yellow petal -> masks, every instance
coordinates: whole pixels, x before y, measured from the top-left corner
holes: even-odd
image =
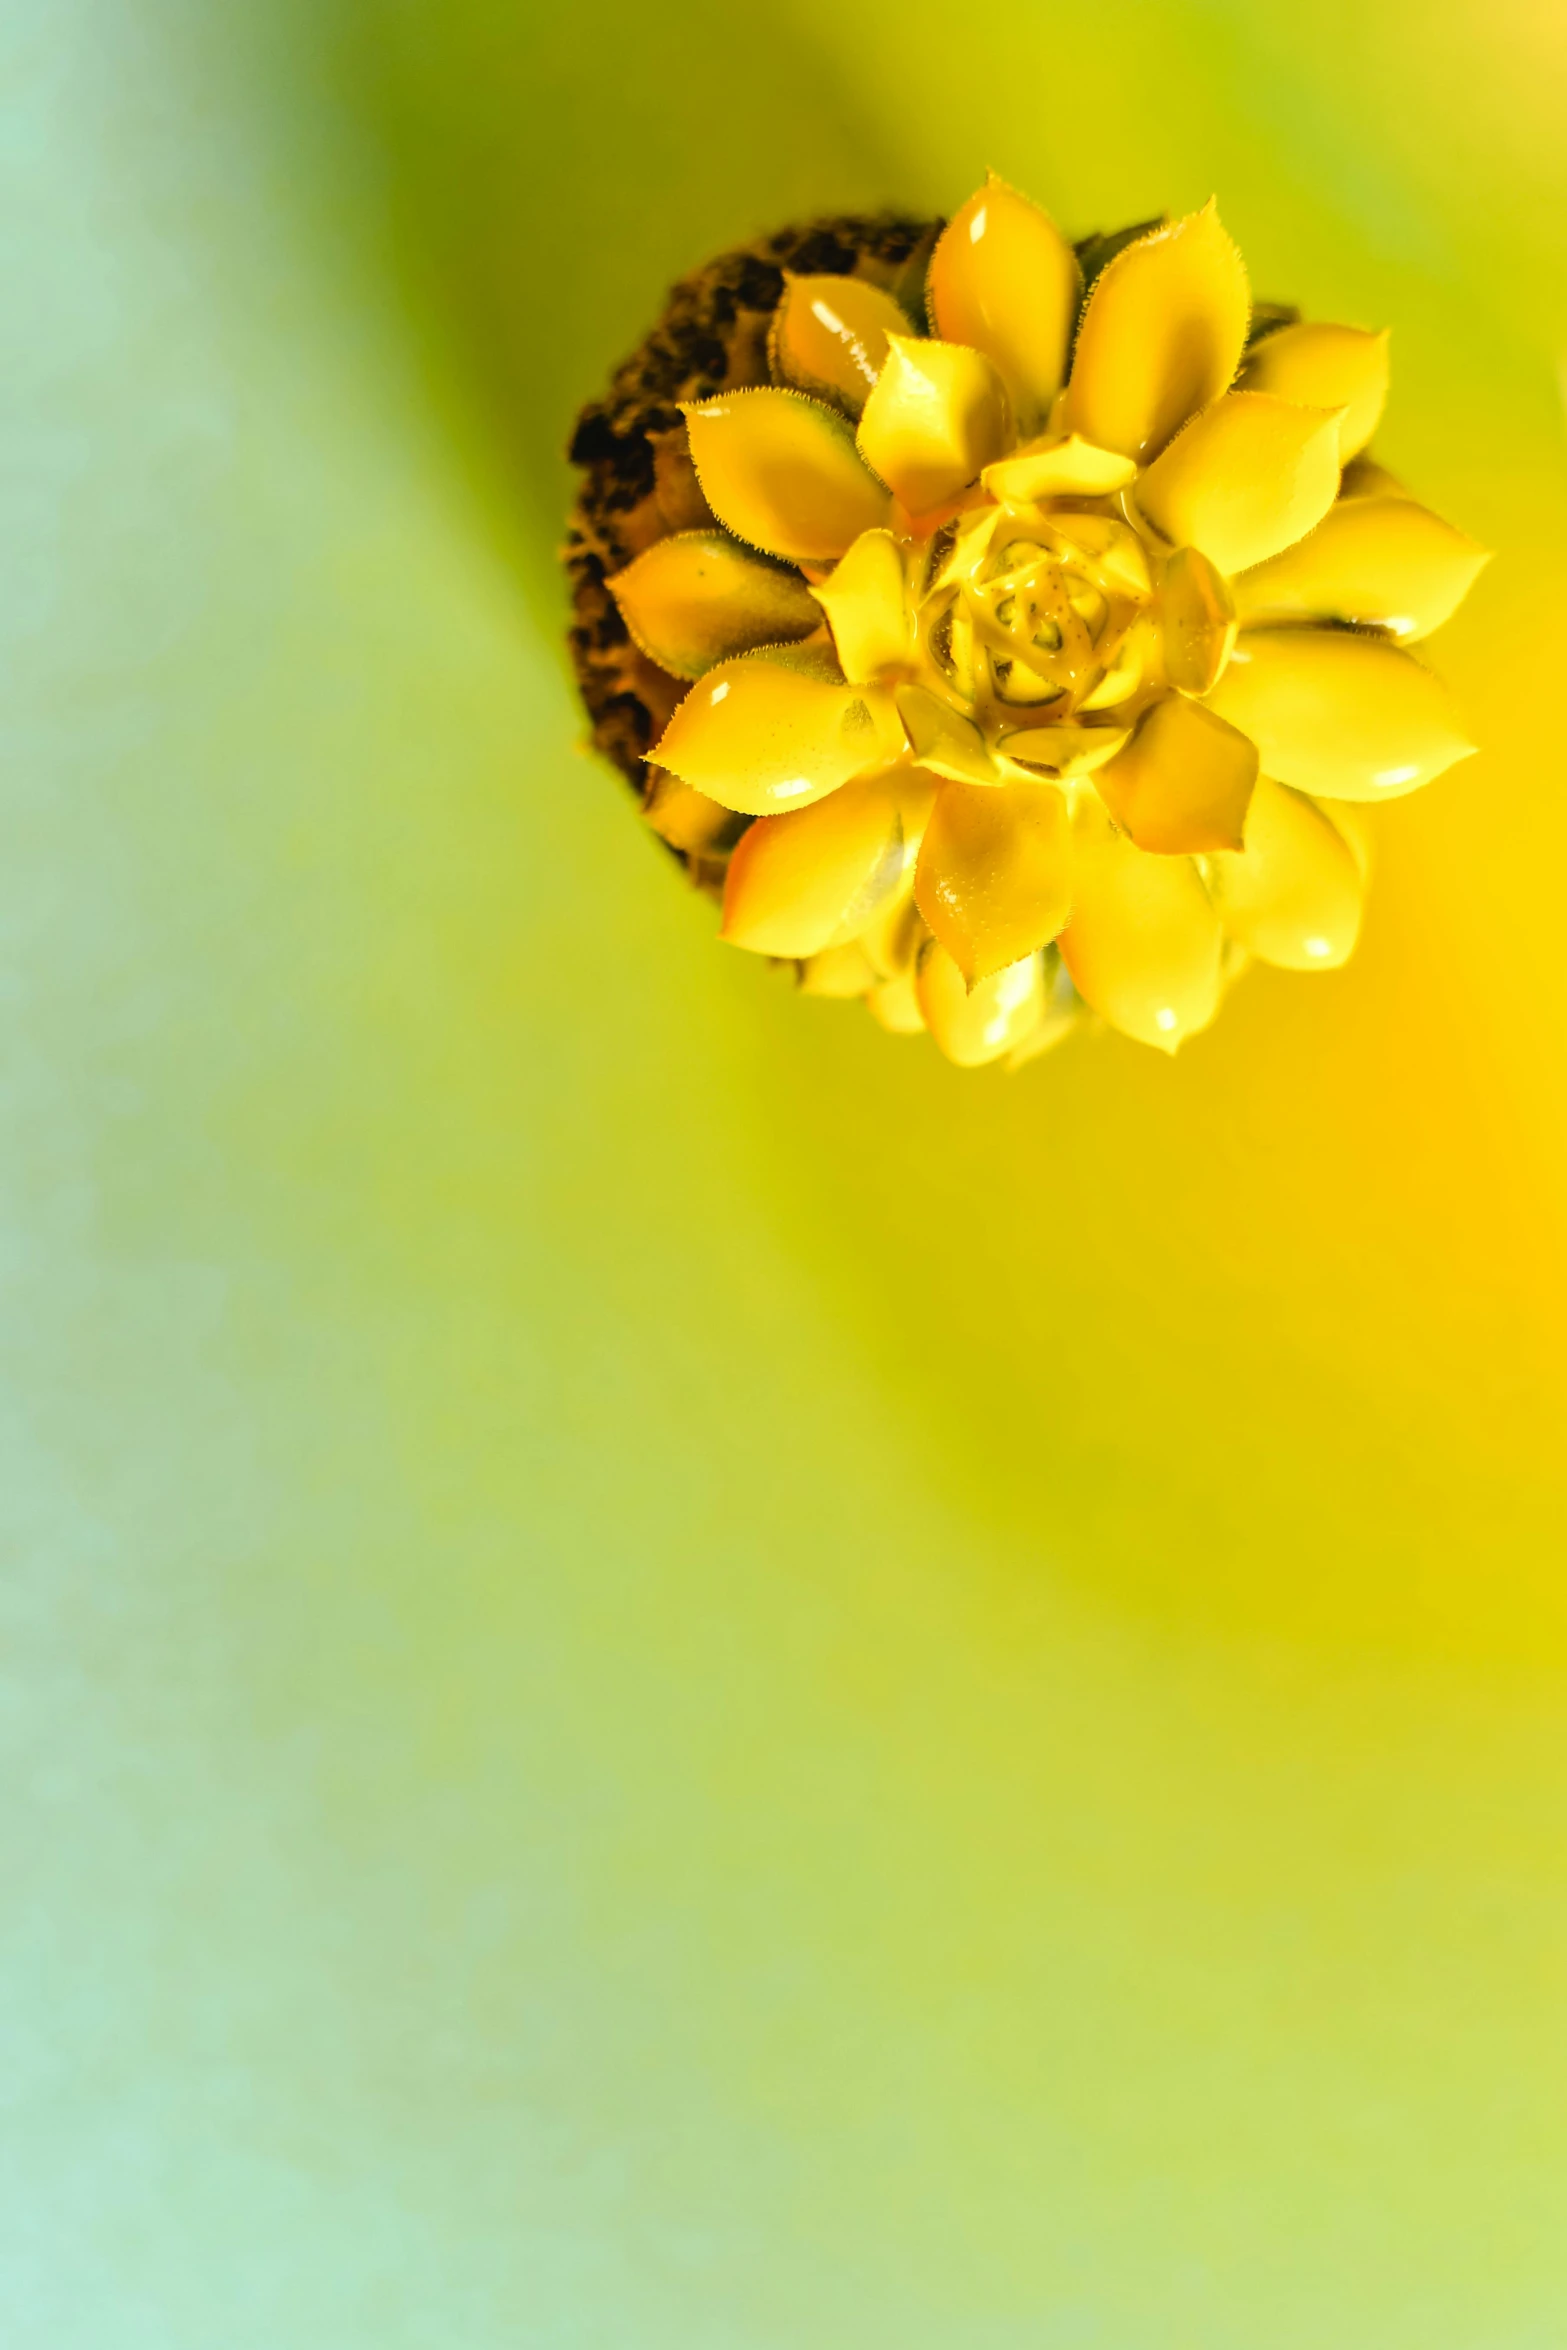
[[[828,561],[841,556],[861,532],[886,521],[887,495],[868,471],[855,446],[852,428],[838,412],[797,392],[779,387],[728,393],[685,410],[692,456],[703,491],[716,517],[739,538],[769,554],[793,561]]]
[[[1100,682],[1079,700],[1077,708],[1080,715],[1114,710],[1140,691],[1157,654],[1162,658],[1159,636],[1151,615],[1143,614],[1133,621],[1121,639]]]
[[[881,978],[892,978],[910,972],[929,933],[915,903],[914,882],[917,858],[933,807],[944,786],[941,780],[917,768],[902,767],[889,772],[886,780],[897,796],[903,825],[904,869],[896,888],[855,934]]]
[[[848,550],[825,583],[810,592],[827,615],[843,672],[852,682],[869,683],[887,671],[908,665],[913,652],[913,618],[907,595],[903,556],[891,532],[880,529],[863,533]]]
[[[912,900],[911,875],[858,935],[858,941],[876,972],[879,982],[912,977],[919,953],[929,933]]]
[[[1049,497],[1109,495],[1130,485],[1138,470],[1134,460],[1117,452],[1099,449],[1076,433],[1038,439],[984,469],[982,484],[999,502],[1024,504]]]
[[[1136,530],[1110,513],[1056,509],[1048,516],[1048,528],[1052,538],[1066,541],[1091,558],[1091,566],[1102,587],[1118,586],[1135,597],[1148,594],[1153,581],[1144,542]]]
[[[928,933],[914,901],[911,862],[906,862],[904,876],[897,888],[856,935],[881,978],[888,979],[912,973],[919,949]],[[917,854],[918,842],[912,844],[905,828],[905,858],[910,861]]]
[[[803,993],[827,998],[850,999],[867,995],[879,982],[873,968],[857,941],[824,950],[800,963],[799,984]]]
[[[721,531],[689,531],[656,542],[608,582],[634,643],[651,659],[677,676],[696,679],[718,662],[761,645],[791,642],[809,635],[820,619],[808,590],[796,573],[780,569],[747,552]]]
[[[1147,709],[1126,749],[1096,774],[1096,788],[1119,826],[1141,850],[1163,855],[1187,855],[1241,847],[1247,809],[1258,772],[1258,754],[1252,740],[1203,705],[1178,695],[1167,695]]]
[[[940,534],[927,542],[927,558],[932,566],[923,591],[928,597],[947,587],[974,580],[983,567],[998,529],[1007,519],[1000,508],[989,503],[968,508],[954,517]]]
[[[988,355],[1007,384],[1018,418],[1026,426],[1045,416],[1065,376],[1070,337],[1081,294],[1081,271],[1075,253],[1045,212],[992,174],[983,188],[956,212],[935,247],[929,273],[929,300],[936,333],[950,343],[967,345]]]
[[[1220,676],[1233,646],[1236,630],[1235,604],[1227,582],[1205,555],[1192,546],[1180,547],[1166,565],[1160,587],[1159,616],[1165,671],[1169,682],[1185,693],[1206,694]]]
[[[1191,860],[1147,854],[1114,830],[1101,810],[1085,795],[1074,820],[1074,901],[1071,921],[1060,938],[1060,950],[1078,993],[1112,1025],[1135,1039],[1171,1052],[1212,1018],[1220,998],[1222,940],[1217,916]]]
[[[1407,497],[1357,496],[1335,504],[1317,528],[1293,547],[1234,581],[1236,610],[1245,618],[1333,618],[1379,625],[1406,642],[1426,636],[1452,615],[1488,559],[1488,552],[1438,516]]]
[[[861,418],[857,443],[864,459],[914,516],[931,512],[977,480],[984,467],[1001,456],[1009,437],[1008,401],[1002,380],[983,353],[958,344],[891,335],[888,358]]]
[[[1063,779],[1085,776],[1096,771],[1117,755],[1128,739],[1129,730],[1126,726],[1061,724],[1017,730],[1001,738],[997,748],[1001,756],[1032,775]]]
[[[1046,989],[1043,957],[1033,954],[980,981],[970,991],[955,960],[934,940],[921,958],[917,980],[918,1002],[928,1027],[945,1056],[959,1066],[979,1066],[998,1059],[1017,1048],[1030,1035],[1046,1011]]]
[[[1081,1025],[1084,1007],[1058,954],[1052,949],[1044,955],[1046,999],[1037,1023],[1007,1055],[1006,1066],[1009,1071],[1014,1071],[1058,1046]]]
[[[1373,821],[1364,805],[1319,797],[1312,802],[1318,810],[1339,832],[1353,856],[1363,889],[1369,881],[1374,852]]]
[[[1256,392],[1235,392],[1220,399],[1190,422],[1139,480],[1136,495],[1141,510],[1170,541],[1199,548],[1223,572],[1232,573],[1265,561],[1309,532],[1327,512],[1339,490],[1336,411],[1302,407]]]
[[[1351,462],[1345,469],[1341,484],[1341,498],[1376,497],[1407,498],[1410,494],[1392,473],[1372,459],[1362,456]]]
[[[1240,360],[1249,321],[1249,289],[1242,259],[1211,204],[1130,244],[1108,264],[1094,285],[1081,324],[1062,422],[1091,443],[1145,461],[1160,450],[1187,419],[1228,389]]]
[[[1327,969],[1345,962],[1355,947],[1361,916],[1362,878],[1353,849],[1328,817],[1309,799],[1264,776],[1257,783],[1246,819],[1243,853],[1211,856],[1208,866],[1210,888],[1226,932],[1262,960],[1289,969]]]
[[[780,957],[804,958],[854,938],[898,886],[905,869],[905,844],[900,806],[895,792],[880,778],[850,783],[827,798],[794,813],[760,819],[749,827],[731,857],[726,883],[721,936],[737,946]]]
[[[915,972],[911,969],[879,983],[871,990],[867,999],[872,1015],[888,1033],[904,1035],[924,1033],[927,1024],[920,1008]]]
[[[995,785],[1001,775],[978,727],[940,697],[917,685],[900,685],[895,690],[895,702],[908,745],[916,760],[936,774],[954,781]]]
[[[690,856],[715,857],[726,854],[738,839],[746,820],[665,770],[652,770],[643,809],[644,817],[652,829],[671,846]]]
[[[911,844],[911,871],[913,854],[917,852],[943,786],[943,780],[932,771],[901,763],[889,772],[888,781],[898,798],[906,840]]]
[[[1388,335],[1329,323],[1301,322],[1265,335],[1246,356],[1241,380],[1246,388],[1268,393],[1301,405],[1340,409],[1339,443],[1341,462],[1346,464],[1368,444],[1383,413],[1389,382]]]
[[[1265,773],[1302,791],[1350,801],[1396,798],[1430,780],[1472,752],[1441,682],[1409,654],[1382,640],[1338,630],[1284,628],[1244,632],[1207,706],[1253,737]]]
[[[652,758],[722,805],[746,814],[765,815],[807,806],[895,756],[900,743],[889,735],[890,708],[873,692],[840,683],[755,655],[720,665],[689,693],[676,710]]]
[[[1070,824],[1064,794],[1049,784],[1016,784],[991,787],[949,783],[937,799],[920,851],[915,883],[916,902],[927,924],[972,985],[1048,943],[1061,931],[1071,905]]]
[[[775,311],[770,336],[770,355],[775,372],[797,388],[837,398],[857,415],[886,360],[888,334],[909,331],[910,320],[891,294],[861,278],[827,275],[790,276],[786,273],[785,291]]]

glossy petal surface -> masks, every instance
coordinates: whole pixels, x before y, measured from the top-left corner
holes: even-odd
[[[798,984],[804,994],[843,1000],[864,997],[879,984],[878,976],[861,946],[853,941],[826,949],[801,962]]]
[[[914,900],[914,866],[923,833],[942,785],[937,778],[921,777],[920,770],[901,770],[898,775],[904,834],[905,871],[896,891],[878,908],[857,935],[880,976],[885,979],[911,974],[928,932]],[[919,778],[919,792],[909,790],[910,777]]]
[[[1042,959],[1045,967],[1045,1001],[1039,1020],[1007,1057],[1006,1066],[1009,1071],[1021,1068],[1057,1047],[1082,1026],[1085,1009],[1058,954],[1049,951]]]
[[[1249,287],[1240,255],[1211,204],[1128,246],[1108,264],[1094,286],[1080,327],[1066,404],[1066,425],[1096,445],[1145,461],[1159,451],[1188,418],[1228,389],[1241,357],[1250,313]]]
[[[819,626],[820,614],[800,577],[761,560],[719,531],[691,531],[657,541],[608,584],[634,641],[650,658],[675,675],[695,680],[720,661],[760,646],[799,640]]]
[[[917,1001],[932,1035],[945,1056],[959,1066],[972,1067],[994,1062],[1021,1046],[1046,1012],[1045,976],[1041,957],[1033,954],[980,981],[970,991],[956,962],[938,942],[933,942],[921,959],[917,979]]]
[[[1317,796],[1312,803],[1341,835],[1352,854],[1363,887],[1369,880],[1374,860],[1375,845],[1372,819],[1365,804]]]
[[[1007,394],[1001,377],[985,355],[959,344],[892,335],[887,360],[862,415],[858,439],[864,459],[914,516],[931,512],[977,480],[984,468],[1002,454],[1009,437]]]
[[[1306,322],[1286,326],[1264,337],[1247,356],[1242,377],[1244,386],[1304,405],[1343,409],[1339,430],[1340,460],[1346,464],[1368,444],[1381,418],[1389,383],[1389,335],[1323,322]]]
[[[920,850],[914,891],[921,914],[971,986],[1054,939],[1067,919],[1071,903],[1070,824],[1064,795],[1051,785],[974,786],[952,783],[939,796]]]
[[[1103,496],[1129,486],[1138,471],[1134,460],[1118,452],[1101,449],[1076,434],[1040,438],[984,469],[983,484],[999,501],[1021,503],[1053,496]]]
[[[897,886],[904,871],[904,834],[898,797],[883,780],[870,778],[849,784],[815,804],[789,814],[760,819],[749,827],[731,857],[725,891],[721,936],[734,945],[775,956],[805,958],[854,937]]]
[[[792,389],[765,388],[723,395],[686,411],[691,453],[704,494],[718,519],[735,535],[766,553],[793,561],[827,561],[839,558],[862,532],[885,521],[889,501],[858,455],[851,426],[835,410]]]
[[[909,332],[910,320],[891,294],[861,278],[834,275],[789,276],[774,316],[769,348],[774,371],[788,383],[811,394],[829,394],[858,414],[886,359],[889,333]]]
[[[1160,585],[1158,618],[1161,651],[1168,683],[1185,693],[1206,694],[1220,675],[1233,644],[1236,628],[1236,610],[1229,583],[1205,555],[1190,546],[1178,548],[1167,564]]]
[[[906,592],[904,558],[898,542],[889,531],[879,529],[863,533],[845,554],[828,580],[810,593],[828,618],[841,667],[852,682],[867,682],[908,662],[913,646],[913,623]]]
[[[1247,811],[1259,770],[1258,752],[1252,740],[1201,703],[1170,694],[1147,710],[1126,748],[1097,773],[1096,787],[1119,827],[1143,850],[1166,855],[1241,849]]]
[[[1262,960],[1284,968],[1302,970],[1334,968],[1349,958],[1359,933],[1363,884],[1355,852],[1334,823],[1309,798],[1263,776],[1256,785],[1246,819],[1243,854],[1217,854],[1209,860],[1209,884],[1225,931]]]
[[[872,1016],[889,1033],[897,1035],[917,1035],[925,1032],[926,1024],[919,1000],[916,973],[911,969],[877,984],[869,993],[867,1003]]]
[[[1445,686],[1412,656],[1387,642],[1342,631],[1285,628],[1244,632],[1208,705],[1256,741],[1264,772],[1303,791],[1350,801],[1397,798],[1440,774],[1474,749],[1461,730]]]
[[[938,775],[955,781],[994,785],[1000,782],[1000,772],[978,727],[945,700],[917,684],[897,687],[894,698],[909,748],[917,761]]]
[[[1338,492],[1338,420],[1334,411],[1301,407],[1262,393],[1238,392],[1222,397],[1189,424],[1137,482],[1137,503],[1158,529],[1175,544],[1195,546],[1223,572],[1232,573],[1260,563],[1294,543],[1323,519]]]
[[[1045,211],[992,174],[985,187],[959,209],[937,243],[930,267],[928,296],[936,334],[987,354],[1008,386],[1018,420],[1026,428],[1044,417],[1065,376],[1069,342],[1081,292],[1081,270],[1073,250]]]
[[[888,751],[878,711],[863,690],[761,658],[746,658],[722,665],[694,688],[678,707],[654,756],[658,763],[725,806],[746,814],[766,815],[806,806],[886,761]]]
[[[670,845],[693,857],[725,854],[739,837],[747,819],[668,772],[654,769],[643,809],[644,819],[657,834]]]
[[[1363,496],[1339,500],[1314,531],[1289,550],[1233,581],[1236,608],[1243,618],[1332,618],[1376,624],[1409,642],[1429,634],[1453,614],[1489,558],[1487,551],[1431,511],[1405,496]]]
[[[1128,728],[1114,725],[1085,726],[1064,724],[1020,729],[1002,736],[999,746],[1002,755],[1044,775],[1064,779],[1092,774],[1117,755],[1127,740]]]
[[[1211,1020],[1220,998],[1222,936],[1216,914],[1191,860],[1145,853],[1114,830],[1102,811],[1085,799],[1074,822],[1074,900],[1072,917],[1060,940],[1060,951],[1080,995],[1109,1022],[1135,1040],[1171,1052]]]

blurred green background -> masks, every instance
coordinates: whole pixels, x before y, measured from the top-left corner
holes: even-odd
[[[3,15],[3,1106],[0,2335],[18,2350],[1412,2350],[1548,2350],[1567,2321],[1567,1556],[1562,671],[1567,17],[1545,0],[1148,0],[1085,11],[800,0],[550,10],[497,0],[11,0]],[[728,951],[580,740],[558,644],[567,426],[680,270],[741,235],[820,208],[956,204],[991,164],[1083,231],[1217,196],[1262,292],[1395,332],[1386,460],[1501,556],[1438,646],[1485,752],[1386,818],[1368,936],[1344,975],[1250,977],[1215,1030],[1171,1064],[1111,1037],[1007,1079],[962,1074]]]

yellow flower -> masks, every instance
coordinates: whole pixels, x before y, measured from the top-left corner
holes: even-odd
[[[923,333],[898,285],[831,273],[786,277],[765,344],[770,378],[681,404],[701,526],[660,535],[607,583],[639,654],[688,686],[652,751],[654,821],[670,840],[720,841],[726,812],[752,820],[728,858],[722,935],[735,945],[795,961],[810,992],[861,996],[891,1032],[927,1030],[958,1064],[1027,1058],[1068,1031],[1085,1007],[1127,1035],[1170,1051],[1211,1020],[1227,982],[1250,956],[1297,970],[1340,965],[1354,948],[1367,861],[1357,806],[1410,792],[1471,750],[1439,680],[1406,648],[1452,614],[1486,557],[1363,457],[1387,394],[1386,336],[1253,314],[1245,269],[1213,206],[1116,241],[1085,289],[1079,255],[1038,207],[994,177],[947,224],[928,255]]]

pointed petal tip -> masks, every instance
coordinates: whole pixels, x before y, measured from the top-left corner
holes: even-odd
[[[675,532],[652,543],[606,583],[633,642],[647,658],[676,677],[693,682],[721,662],[758,647],[798,643],[821,625],[799,577],[759,558],[719,528]]]
[[[856,438],[861,461],[877,481],[889,487],[912,517],[926,515],[968,489],[986,465],[1000,457],[1010,438],[1009,403],[1004,381],[987,354],[970,344],[942,339],[890,334],[888,359],[867,401]]]
[[[715,517],[740,542],[792,563],[835,560],[861,531],[886,519],[887,495],[856,448],[852,422],[838,410],[791,385],[763,385],[723,392],[704,402],[682,403],[696,475]]]
[[[790,663],[786,646],[737,657],[709,674],[677,706],[654,754],[657,762],[721,805],[746,816],[771,815],[808,806],[896,755],[891,705],[872,688],[856,687]]]
[[[722,936],[752,951],[785,956],[810,956],[856,940],[900,886],[908,861],[900,804],[885,778],[870,777],[798,811],[765,818],[746,830],[731,859],[725,888]]]
[[[991,168],[982,186],[955,211],[933,249],[927,283],[927,310],[935,336],[983,353],[1000,371],[1019,429],[1025,434],[1041,426],[1064,378],[1083,279],[1078,257],[1046,210]]]
[[[1234,581],[1235,602],[1247,626],[1259,619],[1363,622],[1386,630],[1398,643],[1413,644],[1450,620],[1484,567],[1490,553],[1429,510],[1403,495],[1362,495],[1356,487],[1340,497],[1314,531],[1275,558]]]
[[[1199,210],[1161,223],[1117,252],[1094,282],[1080,323],[1067,393],[1065,422],[1086,438],[1148,463],[1186,422],[1231,386],[1242,357],[1251,314],[1250,286],[1243,259],[1211,200]]]
[[[1251,737],[1260,750],[1264,773],[1313,796],[1368,802],[1393,799],[1434,780],[1475,748],[1462,733],[1450,695],[1438,676],[1406,650],[1386,638],[1353,631],[1295,625],[1247,631],[1207,706]]]
[[[950,784],[939,796],[922,843],[915,878],[915,900],[927,925],[957,965],[968,992],[1046,944],[1063,927],[1070,910],[1070,824],[1064,797],[1039,785],[973,786]]]
[[[968,987],[949,953],[933,938],[921,958],[915,980],[920,1009],[941,1052],[959,1067],[977,1067],[998,1061],[1033,1035],[1046,1006],[1042,959],[1032,953]]]
[[[1245,854],[1212,858],[1205,877],[1230,946],[1282,969],[1312,973],[1341,967],[1353,953],[1359,935],[1365,882],[1363,863],[1345,827],[1320,803],[1266,777],[1260,779],[1247,819]]]
[[[1247,276],[1247,286],[1248,298],[1250,293],[1249,280],[1237,241],[1224,222],[1220,213],[1218,199],[1215,192],[1188,217],[1191,221],[1212,225],[1234,251],[1240,263],[1243,276]],[[1179,218],[1174,225],[1181,225]]]

